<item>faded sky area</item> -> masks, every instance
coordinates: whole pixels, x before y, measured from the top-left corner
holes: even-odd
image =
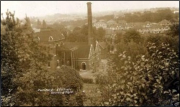
[[[58,13],[66,14],[79,13],[86,13],[87,11],[87,7],[86,3],[89,1],[1,1],[1,13],[5,13],[7,9],[8,9],[13,12],[14,10],[16,13],[16,17],[22,18],[23,16],[24,18],[26,13],[29,16],[39,16],[50,15]],[[92,11],[95,12],[107,11],[114,10],[124,10],[129,9],[127,10],[136,9],[143,9],[159,7],[178,7],[179,9],[179,1],[91,1],[90,2],[92,2]]]

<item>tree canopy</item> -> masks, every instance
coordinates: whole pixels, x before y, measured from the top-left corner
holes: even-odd
[[[127,31],[126,32],[124,35],[124,41],[126,42],[130,42],[131,40],[137,43],[140,43],[141,41],[141,36],[139,32],[133,29],[131,29]]]
[[[82,86],[82,82],[80,77],[77,71],[68,67],[63,67],[57,71],[50,72],[47,68],[48,63],[51,59],[51,57],[46,50],[45,46],[39,44],[30,25],[31,25],[30,21],[28,17],[25,18],[25,23],[20,23],[19,19],[15,19],[13,13],[7,11],[7,16],[5,19],[1,19],[1,26],[4,28],[3,33],[1,30],[1,65],[2,87],[1,91],[2,95],[1,97],[2,99],[2,106],[41,106],[74,105],[83,105],[78,103],[79,97],[78,97],[81,93]],[[49,92],[43,92],[37,90],[46,89],[51,89],[53,88],[56,90],[58,88],[69,88],[73,90],[72,96],[60,94],[56,95],[53,95]]]
[[[149,11],[144,11],[143,13],[137,12],[131,13],[127,13],[123,16],[125,17],[120,17],[116,20],[124,20],[129,23],[130,22],[147,22],[145,21],[154,22],[159,22],[165,19],[170,21],[170,20],[174,19],[172,18],[178,19],[179,16],[176,14],[174,14],[172,10],[168,8],[163,8],[165,9],[160,9],[154,12],[147,10]]]
[[[88,27],[89,26],[85,25],[81,27],[75,27],[71,33],[70,32],[67,38],[67,41],[74,42],[87,42],[88,40]],[[93,36],[95,40],[102,41],[104,38],[105,34],[105,30],[102,28],[97,28],[93,27],[93,35],[91,36]]]

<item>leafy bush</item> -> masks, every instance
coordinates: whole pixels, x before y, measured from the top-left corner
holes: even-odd
[[[42,106],[46,105],[50,106],[71,105],[76,105],[76,96],[77,96],[81,93],[82,85],[82,80],[79,74],[76,70],[66,66],[62,66],[61,68],[56,71],[50,72],[46,71],[37,73],[31,72],[27,72],[29,73],[25,74],[26,76],[20,78],[19,85],[16,95],[17,97],[16,104],[18,105],[22,105],[26,104],[31,105],[35,105]],[[51,94],[51,92],[39,92],[38,89],[54,89],[55,92],[57,88],[66,89],[71,89],[73,93],[69,94]]]
[[[28,17],[25,18],[26,23],[22,25],[20,24],[19,19],[15,20],[14,15],[10,11],[5,14],[7,15],[6,19],[1,20],[3,28],[4,26],[6,31],[1,32],[2,58],[1,62],[2,90],[1,89],[2,97],[1,95],[2,102],[2,106],[53,106],[68,105],[66,106],[75,105],[83,105],[78,103],[79,97],[77,99],[76,96],[81,96],[82,80],[79,74],[76,70],[69,67],[63,66],[59,70],[55,71],[47,71],[47,64],[50,60],[50,56],[48,55],[45,47],[41,45],[37,42],[32,30],[30,21]],[[73,93],[71,94],[53,94],[49,91],[46,92],[38,90],[47,89],[52,89],[57,92],[57,88],[72,89]]]
[[[132,39],[135,43],[139,43],[143,40],[140,39],[142,39],[140,33],[134,29],[131,29],[127,31],[126,32],[123,36],[125,37],[123,37],[125,42],[130,42]]]
[[[102,69],[104,68],[100,67],[102,68],[100,68],[99,66],[99,69],[101,69],[103,70],[99,70],[96,74],[95,77],[96,84],[102,85],[100,84],[104,85],[108,82],[106,78],[108,78],[107,71]],[[109,65],[105,65],[107,66]],[[104,66],[103,65],[103,67],[104,67]],[[109,67],[107,67],[107,68],[108,68]]]
[[[57,75],[55,76],[59,75],[59,79],[62,81],[63,85],[63,87],[67,88],[71,88],[75,90],[76,91],[81,90],[83,87],[83,80],[80,75],[78,71],[68,66],[62,66],[60,70],[57,70],[55,75]]]
[[[175,104],[179,103],[179,97],[178,99],[179,93],[179,86],[177,85],[179,82],[178,76],[177,76],[179,72],[178,61],[178,56],[176,52],[170,48],[168,44],[162,44],[159,46],[154,45],[156,44],[150,43],[149,42],[148,49],[148,55],[146,56],[142,55],[136,56],[136,61],[132,61],[130,56],[127,56],[124,51],[124,53],[119,54],[119,61],[118,63],[111,60],[109,69],[108,74],[109,77],[104,79],[108,80],[106,84],[101,84],[100,87],[102,93],[102,97],[103,99],[101,105],[113,106],[136,105],[138,106],[143,105],[168,105]],[[103,85],[104,87],[101,86]]]
[[[132,61],[135,61],[136,59],[137,58],[133,56],[142,55],[146,55],[147,54],[147,50],[145,46],[142,44],[138,44],[131,40],[130,42],[126,43],[123,41],[119,42],[117,45],[117,53],[121,53],[126,52],[126,55],[131,57]],[[112,59],[116,62],[117,60],[117,62],[121,61],[117,58],[118,56],[118,54],[116,54],[113,58],[115,59]]]
[[[91,78],[82,78],[84,83],[91,83],[92,84],[93,83],[93,79]]]

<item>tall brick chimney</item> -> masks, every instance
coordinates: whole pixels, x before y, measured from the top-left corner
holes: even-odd
[[[93,34],[92,29],[92,15],[91,6],[91,2],[87,2],[87,11],[88,25],[88,43],[89,45],[93,44],[94,46],[93,39],[92,32]]]

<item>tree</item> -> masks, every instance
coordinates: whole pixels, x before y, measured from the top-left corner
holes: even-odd
[[[175,18],[177,19],[179,14],[174,14],[172,10],[169,8],[161,8],[163,9],[158,9],[154,12],[152,12],[148,10],[149,11],[145,11],[142,13],[137,12],[131,13],[127,13],[123,16],[125,17],[119,17],[118,20],[126,20],[128,22],[147,22],[145,21],[154,22],[159,22],[165,19],[167,20],[171,20],[171,19]]]
[[[29,23],[29,19],[27,16],[25,19],[26,23],[23,25],[20,24],[19,21],[14,19],[14,14],[8,11],[7,10],[7,15],[6,19],[0,21],[2,25],[5,29],[5,31],[1,33],[1,47],[2,45],[1,52],[2,57],[1,61],[2,87],[1,93],[2,93],[1,99],[2,97],[2,106],[14,106],[12,105],[20,106],[44,106],[71,105],[72,103],[76,106],[77,102],[75,97],[81,93],[82,86],[82,82],[80,77],[77,71],[68,67],[63,67],[56,72],[56,71],[49,72],[47,68],[47,64],[51,59],[51,55],[47,54],[46,47],[40,44],[39,43],[34,35],[31,27]],[[63,95],[61,94],[57,95],[53,95],[49,92],[43,92],[38,90],[41,90],[45,88],[48,89],[69,88],[73,91],[73,95]]]
[[[137,31],[133,29],[131,29],[127,31],[126,32],[124,35],[124,41],[126,42],[130,42],[132,40],[137,43],[138,43],[142,42],[140,33]]]
[[[179,24],[175,24],[171,25],[169,30],[167,34],[173,36],[171,37],[179,36]]]
[[[45,20],[43,20],[42,28],[47,28],[47,26]]]
[[[101,28],[95,29],[96,31],[94,32],[96,32],[94,36],[96,40],[101,41],[103,41],[105,36],[105,30],[104,29],[100,27]]]
[[[50,72],[48,71],[44,71],[30,72],[26,73],[24,77],[21,77],[19,80],[20,85],[21,83],[21,87],[18,87],[18,92],[16,93],[17,99],[17,105],[25,105],[48,106],[70,106],[77,105],[78,100],[81,99],[81,96],[80,98],[78,96],[83,92],[81,92],[82,86],[82,80],[79,74],[76,70],[66,66],[62,66],[61,68],[55,71]],[[53,91],[41,91],[39,90],[44,90],[42,89],[50,89]],[[57,93],[60,92],[62,93],[56,94],[51,94],[53,93]],[[77,96],[78,98],[79,99],[76,99]],[[64,91],[64,94],[61,94],[63,93]],[[69,91],[66,90],[68,89]]]
[[[116,36],[115,43],[119,43],[119,42],[123,41],[123,34],[121,33],[116,33]]]
[[[38,18],[37,23],[37,28],[39,28],[39,30],[42,26],[42,24],[40,20]]]
[[[103,105],[110,106],[125,106],[123,105],[131,106],[138,105],[136,106],[147,105],[174,105],[178,106],[179,100],[178,95],[179,97],[179,85],[178,87],[179,82],[179,78],[178,73],[179,73],[178,60],[178,56],[176,52],[170,48],[168,44],[166,44],[162,43],[162,44],[158,46],[153,43],[149,43],[147,47],[148,49],[148,55],[146,56],[142,55],[138,56],[136,56],[136,61],[132,61],[130,56],[127,56],[125,52],[118,54],[118,59],[116,56],[112,56],[113,59],[110,58],[109,64],[108,77],[101,77],[105,79],[106,83],[100,85],[103,99],[101,104]],[[118,63],[113,60],[115,58],[119,60],[119,62]]]
[[[2,86],[2,95],[6,96],[10,94],[10,92],[14,95],[17,90],[17,89],[20,85],[18,82],[19,78],[21,77],[32,70],[35,72],[38,70],[42,69],[43,65],[47,65],[46,64],[49,58],[48,57],[45,51],[43,46],[38,45],[37,41],[35,41],[32,30],[30,21],[28,17],[25,18],[26,23],[23,25],[20,24],[19,19],[15,20],[14,18],[14,14],[10,13],[12,12],[7,11],[7,16],[5,20],[1,20],[3,25],[6,29],[5,33],[2,36],[2,40],[1,44],[3,48],[1,49],[2,53],[2,57],[1,72],[3,74],[2,81],[3,85]],[[37,51],[37,50],[41,50],[42,51]]]
[[[68,35],[67,40],[67,41],[74,42],[88,42],[88,26],[86,25],[81,26],[83,27],[75,27],[72,32]],[[101,41],[103,41],[105,34],[105,30],[104,30],[101,28],[95,29],[97,28],[93,28],[93,33],[92,37],[96,40]]]

